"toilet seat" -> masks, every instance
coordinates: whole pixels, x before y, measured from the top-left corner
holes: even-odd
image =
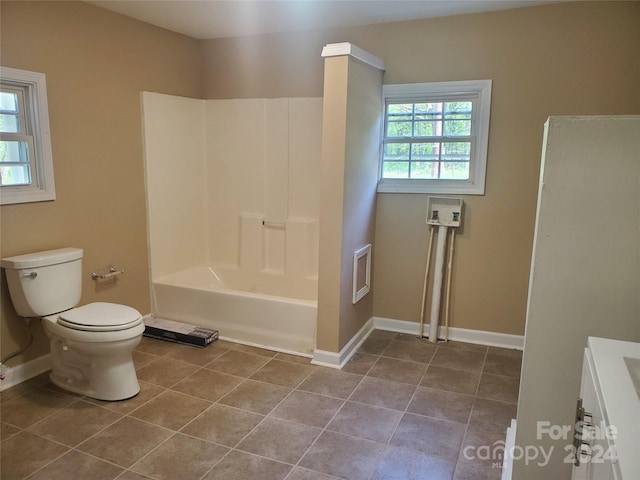
[[[97,302],[62,312],[58,315],[57,322],[61,326],[75,330],[94,332],[105,332],[125,330],[138,326],[143,322],[141,315],[138,311],[128,306],[117,304],[101,302]]]

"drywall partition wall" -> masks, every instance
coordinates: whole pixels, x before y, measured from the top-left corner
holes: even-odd
[[[205,210],[205,132],[204,103],[200,100],[147,92],[142,92],[142,99],[146,178],[149,251],[151,278],[156,279],[173,272],[206,263]]]
[[[320,254],[318,304],[318,327],[317,350],[334,353],[337,364],[342,360],[337,356],[341,350],[372,316],[372,293],[366,296],[356,304],[352,304],[352,279],[353,253],[366,245],[374,243],[375,207],[381,108],[382,77],[381,62],[375,67],[339,50],[337,54],[325,58],[322,142],[320,237]],[[346,49],[350,50],[351,45],[345,44]]]
[[[319,185],[322,109],[322,98],[284,98],[269,99],[206,100],[207,223],[208,255],[210,263],[259,272],[317,278],[318,250]]]
[[[640,236],[640,116],[614,116],[610,117],[550,117],[545,130],[534,245],[531,268],[524,351],[517,418],[516,447],[533,454],[552,453],[548,463],[535,459],[515,458],[512,478],[519,480],[558,479],[571,477],[570,451],[566,449],[572,445],[576,406],[580,388],[582,358],[588,335],[630,341],[640,341],[640,254],[638,240]],[[566,436],[555,434],[566,425]]]
[[[41,72],[46,74],[57,199],[52,202],[0,206],[1,224],[1,257],[68,246],[82,247],[84,251],[82,304],[99,301],[127,304],[146,314],[150,308],[148,278],[144,168],[141,122],[140,91],[159,91],[190,97],[202,97],[199,41],[97,7],[85,2],[1,2],[0,35],[2,66]],[[1,293],[1,355],[12,352],[28,338],[24,321],[16,316],[3,280]],[[32,323],[36,339],[33,346],[8,362],[11,367],[33,360],[49,351],[48,341],[38,321]],[[111,264],[126,270],[115,283],[97,285],[90,277],[91,271]]]

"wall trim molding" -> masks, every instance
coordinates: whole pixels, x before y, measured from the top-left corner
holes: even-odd
[[[315,349],[310,364],[323,366],[331,368],[342,369],[355,353],[366,339],[375,329],[374,322],[374,317],[371,317],[342,349],[338,353]]]
[[[5,379],[0,382],[0,391],[2,391],[28,380],[51,369],[51,359],[50,353],[46,354],[24,363],[9,368]]]
[[[339,43],[328,44],[323,47],[321,56],[324,58],[338,56],[344,56],[346,55],[351,56],[377,69],[384,71],[385,69],[385,64],[381,59],[355,45],[348,42],[343,42]]]
[[[524,346],[524,336],[479,330],[475,330],[453,327],[449,327],[449,340],[457,341],[488,346],[522,350]],[[375,329],[385,330],[403,333],[419,335],[419,323],[415,322],[379,317],[372,317]],[[438,339],[444,339],[444,327],[439,325],[438,332]],[[429,326],[425,323],[425,331],[428,331]]]

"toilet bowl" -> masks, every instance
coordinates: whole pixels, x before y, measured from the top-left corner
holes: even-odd
[[[139,343],[145,328],[140,313],[133,308],[120,304],[97,302],[74,308],[81,298],[82,249],[63,248],[5,258],[0,263],[5,269],[11,299],[18,315],[27,318],[40,318],[50,342],[52,367],[50,378],[53,383],[63,389],[93,398],[112,401],[127,399],[137,394],[140,390],[132,358],[132,351]]]
[[[97,302],[42,318],[43,327],[50,340],[50,345],[52,364],[51,381],[60,388],[101,400],[122,400],[135,396],[140,390],[132,358],[132,351],[139,343],[145,327],[140,314],[135,309],[123,305]]]

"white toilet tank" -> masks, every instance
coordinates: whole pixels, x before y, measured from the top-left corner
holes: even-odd
[[[78,248],[64,248],[3,258],[0,263],[5,269],[11,299],[17,313],[23,317],[40,317],[54,314],[74,307],[80,302],[82,287],[82,262],[83,250]]]

